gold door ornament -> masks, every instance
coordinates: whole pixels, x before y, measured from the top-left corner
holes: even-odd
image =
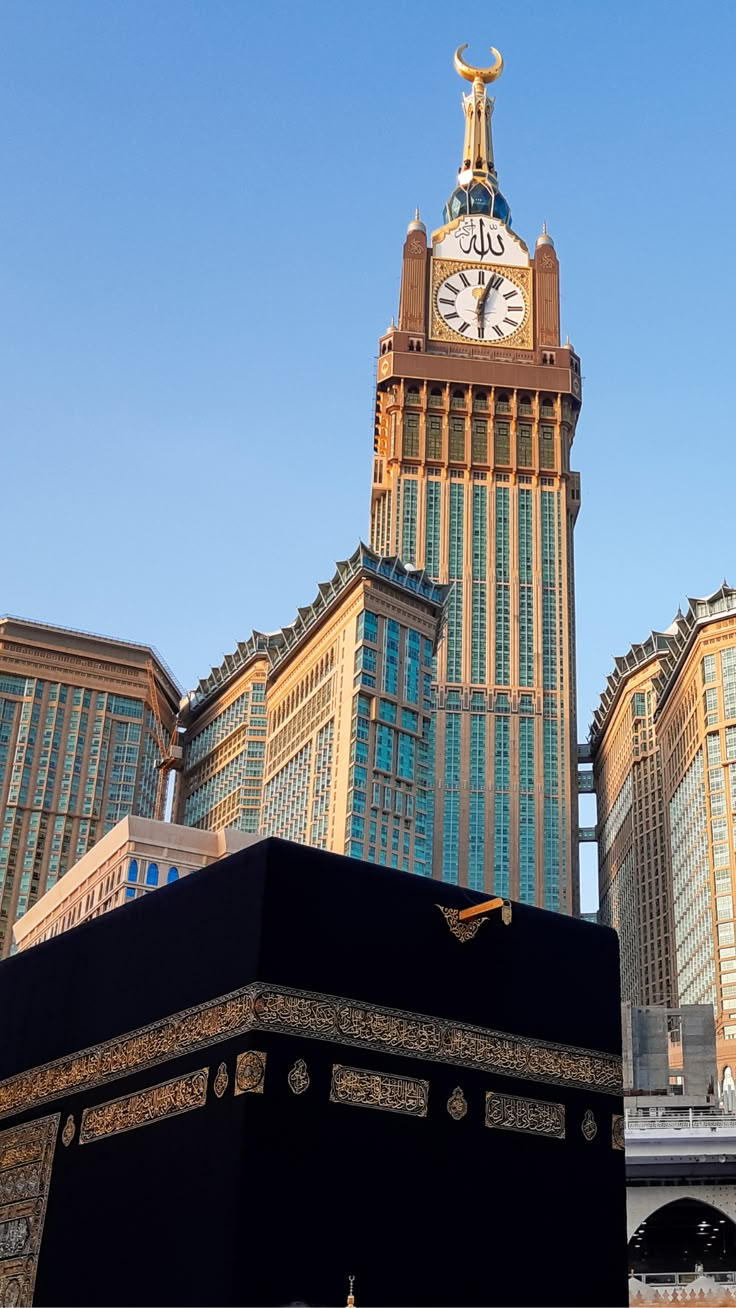
[[[234,1093],[238,1095],[246,1093],[254,1093],[263,1094],[264,1088],[267,1053],[256,1050],[248,1050],[237,1056]]]
[[[581,1130],[586,1141],[591,1142],[597,1134],[598,1129],[595,1117],[591,1110],[587,1110],[584,1115],[581,1125]]]
[[[290,1088],[294,1094],[299,1095],[305,1092],[310,1084],[310,1079],[306,1062],[302,1059],[298,1059],[295,1063],[288,1075],[288,1083]]]
[[[216,1096],[220,1098],[224,1095],[229,1082],[229,1078],[225,1062],[220,1062],[213,1084],[213,1088]]]
[[[457,1086],[448,1099],[447,1104],[447,1111],[453,1120],[458,1121],[465,1117],[468,1110],[468,1106],[462,1088]]]

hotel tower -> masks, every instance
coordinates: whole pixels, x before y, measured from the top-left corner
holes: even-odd
[[[431,749],[434,787],[429,824],[433,876],[564,912],[579,910],[578,884],[573,529],[580,503],[579,476],[570,470],[570,454],[581,404],[580,361],[569,343],[560,343],[559,265],[552,240],[544,228],[533,254],[512,228],[509,204],[499,188],[491,134],[493,105],[486,88],[502,73],[503,59],[494,49],[491,67],[474,69],[463,60],[464,46],[455,55],[455,69],[470,85],[463,99],[465,134],[459,176],[445,207],[444,224],[429,237],[419,217],[410,222],[404,247],[398,320],[379,341],[370,542],[379,555],[395,555],[450,588],[445,635],[438,652]]]

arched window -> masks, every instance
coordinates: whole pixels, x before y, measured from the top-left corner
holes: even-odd
[[[504,393],[498,393],[496,400],[496,412],[509,412],[510,407],[508,394]]]
[[[407,393],[406,400],[407,404],[414,405],[420,405],[420,395],[417,387],[410,387]]]
[[[171,883],[179,879],[179,870],[173,866],[169,868],[167,876],[167,883]]]
[[[157,886],[159,881],[159,871],[157,863],[149,863],[146,873],[145,882],[147,886]]]
[[[441,407],[442,403],[442,390],[438,387],[433,387],[429,394],[429,403],[430,407]]]
[[[137,881],[138,875],[138,864],[137,859],[131,859],[129,864],[128,875],[128,880],[133,882]]]
[[[476,409],[486,410],[488,406],[488,397],[486,391],[478,391],[474,393],[473,404]]]
[[[464,391],[460,389],[457,389],[453,391],[451,398],[451,408],[465,408],[465,395]]]

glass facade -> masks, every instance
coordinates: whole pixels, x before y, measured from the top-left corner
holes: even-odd
[[[137,694],[107,691],[74,682],[73,674],[64,682],[37,675],[20,676],[0,670],[0,956],[10,951],[12,924],[105,834],[129,813],[148,818],[156,816],[159,750],[156,727],[143,687]],[[82,681],[85,656],[79,647],[89,640],[93,657],[100,658],[95,638],[72,632],[75,639],[62,656],[67,664],[79,663]],[[141,662],[130,669],[129,679],[147,685],[145,650],[141,650]],[[64,648],[64,631],[44,627],[42,640]],[[26,647],[32,643],[36,630],[32,624],[19,624]],[[126,649],[113,644],[114,655],[122,664]],[[100,684],[99,663],[90,679]],[[0,625],[0,636],[8,625],[17,621],[9,618]],[[173,705],[167,731],[173,722]]]
[[[200,727],[196,720],[185,738],[183,796],[178,819],[185,825],[213,831],[229,827],[253,833],[259,830],[267,730],[265,695],[265,662],[259,659],[246,685],[231,702],[204,717]]]
[[[708,837],[708,815],[706,801],[706,770],[703,751],[699,748],[670,801],[670,819],[675,938],[679,999],[680,1003],[716,1003],[715,962],[711,898],[711,884]],[[731,924],[730,940],[723,938],[722,943],[733,943],[733,928]]]
[[[449,588],[445,630],[434,669],[436,693],[433,853],[435,875],[565,912],[577,909],[577,823],[573,752],[576,748],[572,532],[580,494],[567,471],[569,444],[578,411],[567,397],[489,385],[487,372],[484,385],[387,381],[378,391],[388,423],[412,419],[393,477],[382,463],[374,485],[372,528],[374,545],[397,551]],[[401,521],[395,517],[396,486],[402,487]],[[387,537],[384,524],[393,511],[395,526]],[[407,458],[426,465],[418,476]],[[458,765],[465,785],[454,784]],[[412,433],[418,416],[418,446]]]

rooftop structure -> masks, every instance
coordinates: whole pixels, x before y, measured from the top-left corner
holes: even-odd
[[[18,950],[26,949],[154,890],[253,843],[259,838],[232,830],[214,832],[200,831],[166,822],[128,816],[123,819],[75,864],[14,926],[13,937]]]

